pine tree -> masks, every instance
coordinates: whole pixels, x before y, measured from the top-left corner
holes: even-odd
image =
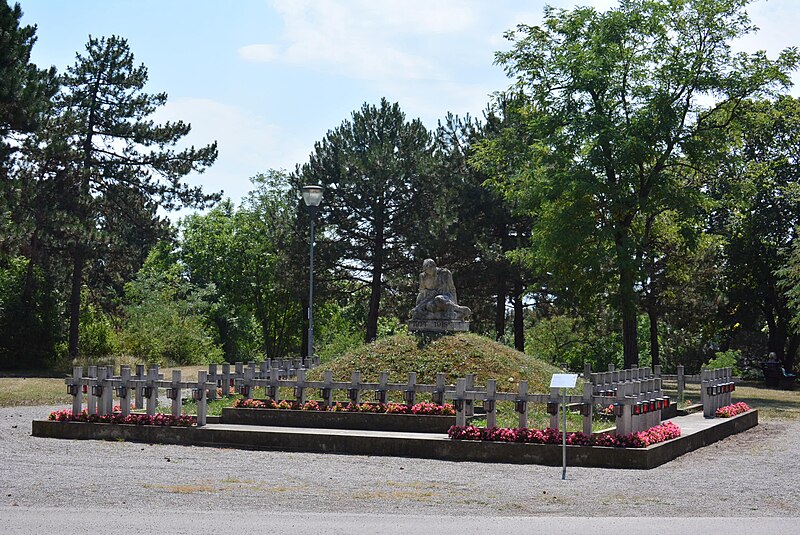
[[[308,163],[301,168],[296,179],[305,183],[317,183],[325,187],[324,205],[320,211],[320,256],[328,255],[332,262],[338,264],[338,275],[368,288],[369,296],[365,338],[367,342],[375,340],[382,293],[392,277],[412,270],[413,258],[409,253],[413,245],[419,243],[420,234],[430,223],[429,216],[436,200],[430,174],[432,144],[430,135],[419,120],[407,121],[399,106],[382,99],[379,106],[366,104],[339,127],[329,132],[323,141],[317,143]]]
[[[13,150],[12,145],[8,143],[8,137],[15,133],[25,133],[34,131],[38,123],[57,87],[55,83],[55,69],[41,70],[34,64],[30,63],[31,50],[36,40],[36,26],[20,26],[22,12],[18,3],[12,8],[5,1],[0,6],[0,178],[5,178],[7,174],[6,165]]]
[[[157,205],[169,210],[181,206],[205,207],[218,200],[219,195],[205,195],[200,188],[185,185],[183,178],[192,171],[202,172],[215,161],[217,154],[216,142],[198,149],[177,150],[173,148],[190,132],[190,125],[180,121],[157,125],[149,117],[168,100],[165,93],[148,94],[142,91],[148,78],[145,65],[137,65],[125,39],[113,35],[108,38],[90,38],[83,55],[77,55],[76,62],[61,78],[63,89],[56,101],[56,115],[50,132],[63,140],[63,178],[69,181],[65,188],[67,209],[73,217],[74,224],[68,253],[72,267],[69,309],[69,354],[77,356],[81,288],[84,280],[87,263],[100,256],[102,248],[127,233],[124,224],[117,228],[110,227],[108,222],[128,219],[130,224],[151,230],[160,223],[154,212]]]

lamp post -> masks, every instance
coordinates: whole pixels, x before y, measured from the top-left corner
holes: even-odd
[[[323,191],[323,187],[318,185],[308,185],[302,187],[302,193],[303,199],[307,207],[310,218],[310,267],[309,290],[308,323],[308,358],[312,359],[313,364],[314,353],[313,322],[313,295],[314,273],[314,240],[315,218],[317,214],[319,205],[322,199]]]

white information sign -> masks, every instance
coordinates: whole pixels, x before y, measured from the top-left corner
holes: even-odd
[[[578,374],[553,374],[550,385],[551,388],[574,388],[576,385]]]
[[[575,388],[578,374],[553,374],[549,388],[557,388],[561,389],[561,410],[563,417],[563,426],[561,430],[562,440],[562,480],[566,479],[566,437],[567,433],[566,402],[566,388]]]

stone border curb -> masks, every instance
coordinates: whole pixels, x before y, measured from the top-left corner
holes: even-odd
[[[457,461],[527,464],[561,465],[562,448],[558,445],[525,444],[452,440],[440,434],[419,434],[364,431],[261,427],[215,425],[199,428],[161,427],[72,422],[40,421],[32,421],[32,436],[71,439],[93,439],[235,448],[424,458]],[[711,426],[690,434],[645,448],[622,448],[567,446],[568,466],[637,469],[652,469],[689,452],[751,428],[758,424],[758,410],[751,411],[726,419],[716,419]]]

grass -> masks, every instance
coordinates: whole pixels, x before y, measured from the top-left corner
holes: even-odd
[[[514,409],[514,404],[510,402],[497,402],[497,426],[503,428],[515,428],[519,426],[519,416]],[[544,429],[550,427],[550,416],[546,411],[546,407],[542,404],[529,404],[528,423],[528,428]],[[567,432],[573,432],[583,431],[583,419],[579,413],[571,410],[567,412]],[[614,426],[614,419],[599,418],[596,413],[593,417],[593,431],[596,432]],[[486,418],[478,417],[470,421],[471,425],[486,427]],[[561,419],[559,415],[559,428],[561,425]]]
[[[63,375],[57,378],[41,377],[47,373],[26,372],[25,377],[0,377],[0,407],[40,405],[48,405],[71,404],[71,396],[67,394]],[[207,370],[206,366],[188,366],[174,369],[182,369],[182,381],[196,381],[198,370]],[[167,368],[160,370],[168,380],[173,368]]]
[[[389,371],[389,382],[401,383],[407,381],[407,373],[414,370],[417,374],[417,384],[434,384],[437,372],[446,373],[446,381],[451,385],[459,378],[471,373],[477,374],[476,383],[484,386],[487,379],[496,379],[498,391],[516,391],[519,380],[528,380],[530,392],[547,392],[551,375],[562,371],[557,367],[498,343],[488,338],[468,333],[447,336],[425,343],[413,336],[401,334],[381,339],[328,362],[310,373],[309,378],[316,381],[322,378],[323,368],[333,371],[334,380],[349,381],[352,371],[360,370],[362,381],[369,382],[377,381],[381,371]]]
[[[0,381],[0,407],[32,405],[54,405],[71,403],[71,396],[67,394],[66,386],[63,379],[27,377],[2,377]]]
[[[207,416],[220,416],[223,408],[233,406],[235,400],[242,397],[238,395],[226,398],[225,397],[208,402],[207,407]],[[181,412],[191,415],[197,415],[197,402],[193,400],[188,400],[181,406]],[[156,411],[160,413],[167,414],[171,414],[171,404],[158,405]]]
[[[768,419],[795,419],[800,418],[800,390],[789,391],[770,388],[756,382],[747,382],[736,386],[736,390],[733,395],[735,401],[745,401],[749,406],[759,409],[760,417]]]
[[[774,419],[795,419],[800,418],[800,390],[785,390],[766,387],[761,381],[745,381],[737,384],[733,397],[734,402],[744,401],[751,407],[759,410],[759,418],[767,420]],[[700,404],[700,384],[687,384],[684,393],[684,400]],[[673,384],[665,384],[665,390],[673,399],[677,399],[677,392]]]

